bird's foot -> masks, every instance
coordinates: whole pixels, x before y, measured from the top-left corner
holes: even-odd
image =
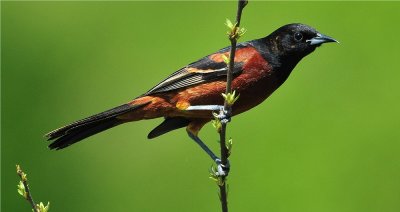
[[[217,158],[215,161],[217,165],[217,169],[215,175],[220,176],[228,176],[230,169],[230,163],[228,159],[227,162],[224,166],[224,163],[223,165],[221,159]]]
[[[231,121],[231,112],[227,110],[225,110],[223,106],[221,106],[218,114],[216,113],[214,113],[214,116],[222,122],[220,123],[225,123],[225,124]]]

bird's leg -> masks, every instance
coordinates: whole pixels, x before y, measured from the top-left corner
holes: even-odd
[[[185,109],[186,110],[203,110],[216,111],[223,110],[224,108],[224,106],[220,105],[193,105],[195,106],[190,106]]]
[[[205,143],[197,136],[188,131],[188,133],[189,137],[197,143],[211,158],[214,161],[220,160],[219,159]]]
[[[200,138],[189,131],[187,131],[190,138],[196,142],[211,158],[217,165],[217,172],[216,174],[220,176],[227,176],[229,172],[230,166],[230,164],[228,160],[226,165],[225,165],[221,163],[221,159],[216,156]]]
[[[214,116],[220,120],[222,122],[226,123],[231,121],[231,112],[226,110],[225,109],[223,105],[193,105],[195,106],[190,106],[184,110],[204,110],[215,111],[219,111],[219,113],[218,114],[214,113]]]

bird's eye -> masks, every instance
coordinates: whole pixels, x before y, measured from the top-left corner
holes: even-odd
[[[294,34],[294,39],[297,41],[301,41],[303,39],[303,35],[301,33],[297,32]]]

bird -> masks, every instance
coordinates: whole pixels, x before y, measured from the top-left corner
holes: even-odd
[[[51,142],[48,148],[59,150],[67,147],[88,137],[125,123],[149,119],[164,118],[163,122],[154,128],[148,135],[148,139],[152,139],[174,130],[185,127],[189,137],[197,143],[216,163],[220,165],[220,160],[197,135],[204,125],[214,119],[212,112],[220,110],[225,101],[220,94],[225,93],[226,85],[227,65],[225,61],[229,54],[231,46],[219,50],[185,66],[170,75],[145,93],[122,105],[71,123],[48,133],[44,136]],[[232,89],[241,96],[232,107],[231,115],[234,116],[249,110],[264,101],[278,88],[285,82],[294,68],[303,58],[311,53],[322,44],[332,42],[339,42],[332,37],[322,34],[312,27],[301,23],[294,23],[282,26],[267,36],[259,39],[238,43],[236,47],[233,72]]]

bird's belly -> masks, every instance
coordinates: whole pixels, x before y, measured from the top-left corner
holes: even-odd
[[[278,81],[272,75],[267,75],[266,77],[260,78],[256,81],[252,82],[248,82],[244,85],[238,85],[236,89],[240,96],[236,103],[232,106],[234,115],[239,114],[248,110],[256,106],[261,103],[271,95],[279,86]]]

